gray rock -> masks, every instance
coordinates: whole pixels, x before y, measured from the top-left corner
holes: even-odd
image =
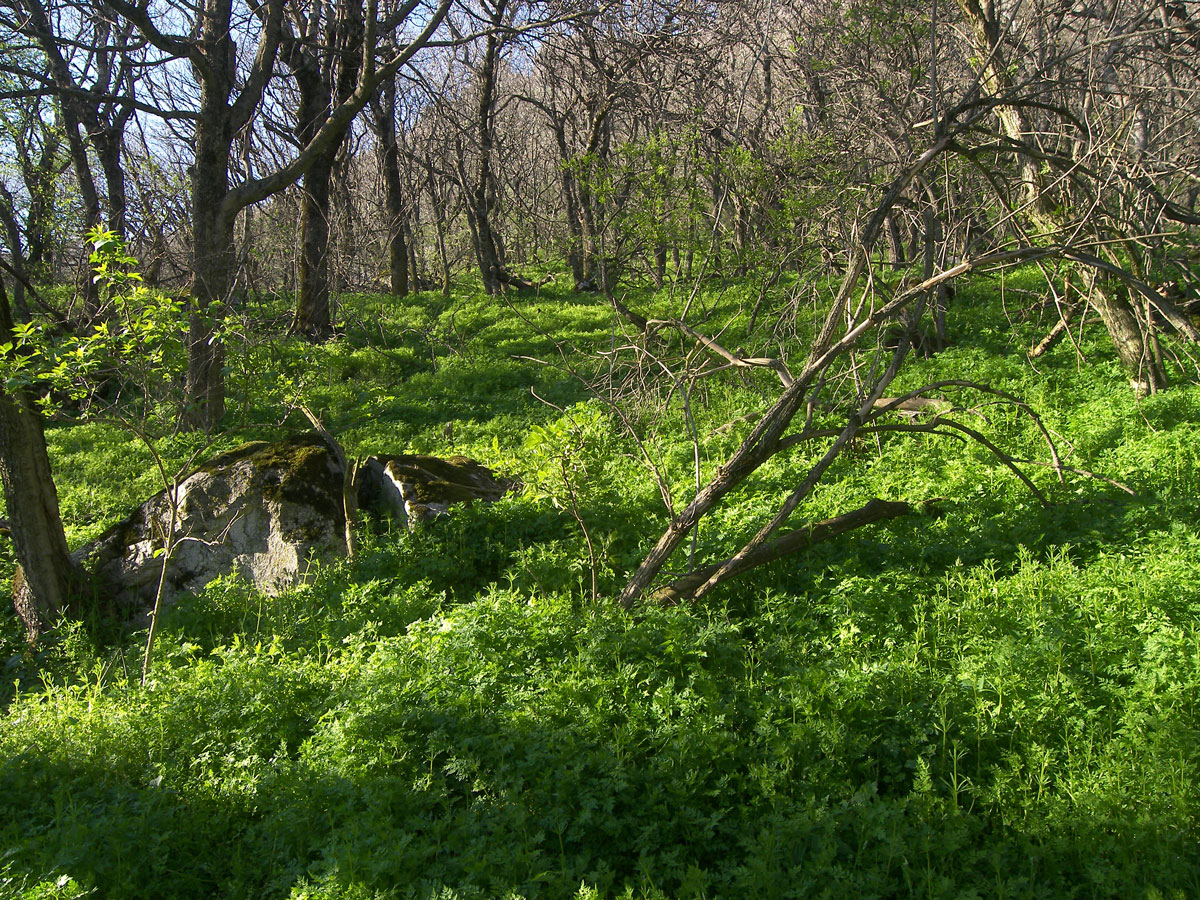
[[[356,479],[359,506],[388,514],[412,529],[417,525],[448,513],[451,505],[476,501],[494,502],[514,487],[514,482],[497,476],[488,468],[473,460],[460,456],[445,458],[411,454],[372,456],[360,465]]]
[[[219,576],[237,572],[258,590],[272,595],[304,580],[314,561],[344,557],[347,552],[343,499],[345,472],[338,455],[320,434],[312,432],[274,443],[254,442],[220,455],[185,478],[178,487],[174,526],[174,548],[167,570],[165,596],[201,589]],[[514,485],[473,460],[458,456],[447,459],[416,455],[371,456],[358,467],[353,488],[358,504],[394,516],[410,528],[448,512],[452,504],[496,501]],[[73,555],[117,606],[137,613],[152,607],[161,574],[165,536],[172,531],[172,503],[164,490]]]
[[[167,570],[167,594],[197,590],[222,575],[235,571],[260,590],[271,595],[304,579],[313,559],[324,560],[346,555],[343,499],[344,472],[334,453],[319,435],[311,433],[275,443],[253,442],[218,456],[183,480],[179,485],[174,531],[176,545]],[[125,607],[146,608],[153,602],[162,568],[162,550],[172,522],[171,505],[166,490],[144,502],[133,514],[75,553],[75,558]]]

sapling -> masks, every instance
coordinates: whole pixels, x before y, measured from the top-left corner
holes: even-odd
[[[169,560],[179,541],[175,535],[176,494],[181,475],[205,448],[197,448],[175,475],[169,475],[150,423],[170,384],[176,356],[181,356],[186,316],[179,301],[144,287],[134,259],[126,251],[123,241],[114,233],[98,227],[87,232],[93,276],[100,304],[97,320],[83,333],[57,337],[40,322],[14,324],[0,353],[5,392],[29,399],[30,412],[55,421],[115,424],[147,447],[171,504],[172,520],[161,549],[162,569],[150,620],[142,679],[147,677]],[[45,623],[26,621],[31,637],[36,637]],[[134,403],[122,395],[130,385],[138,395]]]

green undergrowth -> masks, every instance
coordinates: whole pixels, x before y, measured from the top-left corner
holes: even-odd
[[[694,488],[693,429],[702,479],[711,476],[750,427],[738,418],[766,407],[777,386],[767,372],[711,378],[682,392],[624,366],[626,336],[602,301],[555,288],[505,306],[466,289],[444,297],[344,297],[345,332],[326,346],[255,338],[231,355],[231,431],[211,451],[275,433],[290,390],[321,416],[352,452],[462,452],[524,482],[525,491],[410,534],[368,519],[355,560],[319,568],[311,582],[272,599],[229,577],[177,603],[165,614],[151,681],[139,686],[142,633],[80,622],[26,653],[11,621],[0,636],[0,897],[557,898],[1186,898],[1200,896],[1200,440],[1200,388],[1186,384],[1137,400],[1093,329],[1030,366],[1023,353],[1044,332],[1017,279],[972,282],[951,308],[951,349],[906,370],[896,392],[947,378],[989,383],[1030,403],[1066,465],[1108,479],[1023,466],[1050,503],[1044,506],[986,447],[927,435],[860,440],[796,515],[819,521],[872,499],[935,500],[934,511],[876,525],[755,572],[690,607],[619,612],[610,600],[667,521],[659,489],[612,406],[584,380],[627,375],[624,404],[676,505]],[[51,429],[63,510],[73,545],[92,537],[157,486],[149,453],[106,425]],[[767,466],[701,527],[694,549],[699,561],[731,552],[820,451],[801,448]],[[944,394],[1012,457],[1046,463],[1050,449],[1030,416],[968,388]],[[712,284],[698,301],[731,346],[740,343],[758,292],[741,284]],[[669,318],[687,299],[667,293],[626,298],[631,307]],[[196,437],[164,435],[157,450],[177,466],[202,448]],[[572,502],[593,538],[598,597],[592,600],[590,556]],[[670,567],[686,568],[688,545]]]

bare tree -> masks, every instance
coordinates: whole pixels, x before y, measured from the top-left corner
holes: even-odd
[[[10,186],[7,180],[0,181],[0,221],[3,225],[13,277],[12,310],[17,321],[29,320],[29,310],[26,300],[27,283],[48,281],[53,276],[56,245],[54,231],[62,196],[58,181],[63,172],[70,164],[62,152],[62,135],[52,120],[48,121],[48,100],[34,94],[13,103],[12,115],[4,117],[4,138],[11,151],[20,182]]]
[[[135,111],[137,77],[146,75],[147,62],[129,24],[116,19],[104,2],[67,3],[56,0],[48,4],[26,0],[6,0],[4,26],[29,39],[39,48],[46,62],[45,90],[52,91],[57,99],[74,173],[84,207],[84,227],[104,226],[124,238],[128,200],[122,158],[125,131]],[[98,313],[96,292],[90,278],[83,278],[86,314],[90,317]],[[90,154],[95,153],[103,179],[103,190],[94,176]]]
[[[296,81],[299,96],[295,134],[299,147],[307,147],[334,109],[351,99],[357,84],[364,33],[364,9],[361,1],[340,3],[335,8],[319,3],[290,6],[283,22],[282,55]],[[331,183],[334,165],[352,121],[348,119],[340,130],[313,159],[301,179],[302,189],[300,259],[296,308],[291,330],[312,339],[325,339],[332,334],[329,276]],[[393,40],[392,55],[396,52]]]
[[[1099,3],[1067,7],[1036,4],[1030,9],[996,0],[957,0],[969,30],[983,93],[995,103],[998,148],[1014,161],[1016,189],[1011,191],[994,181],[1015,226],[1023,225],[1042,240],[1089,243],[1105,264],[1090,269],[1084,289],[1089,302],[1101,318],[1136,391],[1155,392],[1166,384],[1166,374],[1154,319],[1161,312],[1188,330],[1182,319],[1144,287],[1144,246],[1173,221],[1200,222],[1200,216],[1169,199],[1174,178],[1194,166],[1194,148],[1183,153],[1192,160],[1179,167],[1179,145],[1169,145],[1174,134],[1196,134],[1194,67],[1176,49],[1191,40],[1186,13],[1179,21],[1159,2],[1123,5]],[[1157,122],[1165,145],[1152,148],[1152,122]],[[1180,91],[1179,75],[1190,67],[1191,91]]]
[[[236,14],[234,0],[205,0],[184,28],[173,31],[169,15],[152,15],[148,8],[123,0],[113,0],[112,7],[130,21],[147,41],[166,54],[188,61],[200,90],[193,122],[194,159],[192,177],[192,308],[189,334],[184,423],[187,427],[214,428],[224,414],[225,396],[223,372],[224,351],[215,329],[217,314],[233,288],[236,263],[234,232],[238,212],[293,183],[342,140],[350,123],[369,101],[381,83],[396,72],[433,36],[450,8],[450,0],[443,0],[427,11],[421,29],[385,61],[376,60],[377,8],[373,0],[365,6],[362,54],[354,89],[311,128],[304,147],[290,160],[271,171],[230,186],[231,148],[235,136],[252,122],[273,74],[284,35],[285,0],[271,0]],[[234,34],[247,33],[256,37],[256,48],[250,60],[240,60]],[[391,28],[422,9],[420,0],[410,0],[392,15]]]
[[[383,178],[387,224],[388,283],[390,292],[397,296],[407,296],[410,281],[409,260],[410,247],[405,238],[407,205],[401,170],[401,151],[397,133],[398,91],[397,78],[393,77],[382,83],[371,103],[370,125],[378,143],[381,171]],[[384,40],[395,40],[390,37]]]

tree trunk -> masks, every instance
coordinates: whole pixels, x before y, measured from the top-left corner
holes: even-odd
[[[498,241],[493,228],[491,216],[494,193],[492,158],[495,137],[494,132],[495,99],[497,87],[497,67],[502,38],[498,33],[488,33],[484,57],[479,76],[480,92],[477,107],[478,166],[468,191],[467,212],[475,251],[485,291],[490,295],[498,295],[503,289],[505,274]],[[498,0],[491,17],[492,23],[497,27],[503,22],[506,0]]]
[[[107,228],[125,239],[127,230],[127,195],[125,173],[122,166],[121,153],[123,146],[123,134],[97,136],[95,142],[107,186],[108,200]]]
[[[559,151],[559,181],[565,209],[567,233],[567,261],[571,272],[575,291],[586,287],[587,276],[584,265],[583,242],[583,231],[576,187],[576,177],[569,165],[571,156],[567,143],[564,123],[560,119],[553,122],[555,136]]]
[[[31,642],[52,627],[78,594],[83,578],[70,557],[63,527],[40,416],[25,397],[0,391],[0,472],[19,569],[13,585],[13,603]],[[6,294],[0,281],[0,339],[9,340],[13,324]]]
[[[71,104],[65,102],[61,104],[67,141],[77,185],[83,205],[84,220],[83,224],[89,229],[100,225],[102,220],[99,197],[89,163],[86,145],[79,132],[79,122],[71,110]],[[83,279],[84,317],[90,320],[100,311],[99,290],[87,272]]]
[[[216,427],[225,412],[225,390],[223,368],[225,353],[216,331],[216,314],[229,297],[235,266],[234,233],[235,220],[223,214],[222,207],[227,194],[230,144],[222,122],[200,118],[196,128],[196,152],[192,195],[193,247],[191,301],[187,350],[188,354],[182,427],[209,431]]]
[[[402,229],[402,238],[405,244],[408,263],[405,273],[405,282],[406,289],[415,290],[421,290],[422,273],[427,273],[428,270],[424,263],[424,254],[418,260],[417,251],[418,242],[414,235],[413,224],[419,225],[419,221],[415,223],[405,219]]]
[[[327,340],[333,331],[330,307],[329,273],[328,269],[329,241],[330,187],[334,157],[338,148],[336,144],[324,155],[316,161],[303,178],[303,194],[301,220],[301,251],[299,268],[297,304],[291,332],[315,340]]]
[[[673,605],[692,598],[696,592],[724,567],[717,583],[722,583],[751,569],[768,564],[869,524],[910,514],[914,509],[906,502],[885,501],[875,498],[860,508],[827,520],[809,524],[764,544],[740,559],[711,564],[677,578],[650,594],[647,599],[650,603]]]
[[[1104,288],[1093,275],[1090,286],[1089,303],[1100,315],[1116,350],[1119,359],[1130,376],[1132,388],[1140,395],[1154,393],[1166,386],[1165,373],[1159,361],[1155,359],[1148,346],[1145,333],[1131,304],[1124,298]]]
[[[25,292],[24,281],[28,280],[28,270],[25,264],[25,254],[23,253],[21,232],[15,216],[16,202],[5,184],[0,183],[0,216],[3,220],[4,229],[8,237],[12,270],[16,278],[12,307],[18,322],[29,322],[29,313],[25,300]]]
[[[410,248],[406,236],[406,228],[403,221],[403,197],[397,177],[396,194],[389,193],[387,205],[389,214],[393,224],[388,243],[389,269],[389,289],[394,296],[405,297],[410,291],[410,269],[415,273],[415,262],[410,260]]]
[[[395,79],[384,85],[372,106],[371,122],[381,150],[380,160],[385,190],[385,206],[388,218],[388,258],[389,290],[395,296],[406,296],[409,291],[409,248],[406,235],[404,192],[399,159],[400,155],[395,125]]]
[[[339,106],[353,95],[358,77],[363,28],[361,2],[334,5],[327,15],[320,46],[313,46],[289,36],[284,39],[285,56],[295,75],[300,96],[296,134],[301,146],[308,146],[327,123],[335,105]],[[314,157],[302,180],[301,248],[297,305],[291,331],[314,340],[325,340],[333,334],[329,276],[331,191],[332,172],[352,120],[347,120],[334,136]]]

